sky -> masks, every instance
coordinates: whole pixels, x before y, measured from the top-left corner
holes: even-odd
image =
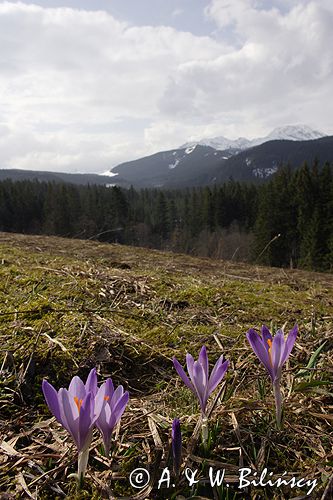
[[[333,0],[42,0],[31,1],[0,1],[0,168],[12,168],[69,172],[91,172],[102,173],[120,163],[164,150],[173,149],[188,141],[218,136],[255,138],[267,135],[275,127],[293,124],[305,124],[333,136]]]

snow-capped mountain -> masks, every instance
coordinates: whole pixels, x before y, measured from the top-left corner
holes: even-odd
[[[327,135],[319,131],[315,130],[310,127],[306,125],[289,125],[285,126],[276,128],[267,136],[263,138],[255,140],[253,141],[257,141],[255,145],[261,144],[270,140],[285,140],[302,141],[319,139],[319,138],[327,136]]]
[[[309,126],[300,124],[301,125],[289,125],[276,128],[265,137],[257,138],[251,140],[241,137],[235,140],[231,140],[222,136],[218,137],[205,139],[195,142],[196,141],[188,142],[180,147],[183,148],[193,146],[197,144],[212,147],[218,150],[223,150],[234,149],[239,151],[247,149],[251,147],[259,145],[272,140],[284,140],[301,141],[318,139],[327,135],[323,133],[313,129]]]
[[[316,159],[320,166],[327,162],[333,163],[333,136],[327,136],[309,140],[308,130],[304,129],[300,131],[307,140],[296,141],[294,131],[288,128],[287,132],[293,135],[293,140],[275,139],[282,129],[275,130],[271,135],[274,139],[241,151],[236,148],[229,148],[225,150],[218,150],[209,146],[195,145],[180,149],[159,152],[149,156],[118,165],[103,175],[93,174],[74,174],[42,171],[10,170],[0,170],[0,179],[25,180],[37,179],[41,182],[68,182],[74,184],[101,184],[108,187],[117,186],[128,188],[132,185],[136,188],[179,188],[222,184],[231,178],[236,181],[257,182],[263,182],[275,174],[282,165],[288,165],[293,169],[297,169],[306,161],[310,167]]]
[[[111,180],[118,185],[120,179],[125,183],[140,188],[144,187],[177,188],[219,184],[226,182],[231,178],[238,181],[249,181],[260,182],[270,177],[277,172],[280,166],[288,164],[293,168],[298,168],[306,161],[310,166],[316,158],[321,164],[333,161],[333,137],[324,136],[317,139],[297,141],[284,139],[280,140],[275,138],[243,150],[237,149],[218,150],[209,146],[193,145],[184,148],[160,152],[153,155],[118,165],[112,169],[112,174],[118,174]],[[280,130],[276,130],[273,134],[279,134]],[[306,131],[303,130],[303,138]],[[289,128],[289,133],[293,132]]]
[[[268,136],[250,140],[245,138],[232,140],[222,137],[217,137],[196,142],[191,142],[173,150],[159,152],[149,156],[118,165],[103,174],[113,177],[112,182],[118,185],[132,185],[136,187],[161,187],[165,188],[199,186],[226,182],[231,176],[234,180],[247,181],[259,181],[268,178],[276,172],[281,165],[289,163],[295,168],[299,167],[305,160],[310,164],[317,158],[323,162],[333,160],[333,138],[306,125],[294,125],[275,128]]]
[[[188,142],[179,147],[182,149],[192,147],[198,145],[211,147],[217,150],[225,150],[234,149],[240,151],[248,148],[252,146],[252,141],[242,137],[234,140],[229,139],[222,136],[219,137],[204,139],[197,141]]]

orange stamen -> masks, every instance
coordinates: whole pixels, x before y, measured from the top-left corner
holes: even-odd
[[[272,355],[271,351],[272,347],[272,341],[269,339],[267,339],[267,343],[269,347],[268,352],[271,365],[273,364],[272,361]]]
[[[78,396],[77,398],[75,395],[74,400],[77,406],[79,412],[80,414],[80,411],[82,403],[83,400],[81,398],[79,401]]]
[[[109,396],[104,396],[104,400],[107,401],[110,399]]]

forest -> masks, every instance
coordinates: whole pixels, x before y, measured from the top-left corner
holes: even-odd
[[[88,239],[167,250],[218,259],[228,259],[258,263],[272,266],[324,271],[333,271],[333,176],[332,165],[327,163],[321,167],[315,162],[310,166],[304,164],[299,170],[293,170],[288,166],[283,167],[265,184],[252,184],[235,182],[231,178],[226,184],[178,190],[146,189],[141,190],[91,185],[85,186],[51,182],[27,181],[14,182],[6,180],[0,182],[0,230],[6,232],[53,235],[83,239]]]

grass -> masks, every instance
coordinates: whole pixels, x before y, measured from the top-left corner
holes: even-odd
[[[277,478],[286,472],[299,478],[317,479],[318,484],[310,498],[328,498],[333,461],[332,450],[332,387],[333,275],[252,266],[96,242],[0,233],[0,338],[1,342],[0,417],[1,446],[0,465],[0,491],[6,492],[9,498],[73,499],[94,498],[173,498],[177,492],[187,498],[239,499],[244,498],[293,498],[306,493],[306,488],[251,487],[240,491],[237,486],[239,468],[246,467],[259,472],[266,466]],[[122,384],[129,390],[131,399],[117,432],[112,458],[107,459],[102,455],[98,433],[94,438],[85,487],[79,491],[68,475],[75,471],[76,450],[68,435],[51,416],[41,394],[41,381],[45,377],[56,387],[67,386],[72,376],[78,375],[84,378],[95,365],[102,379],[111,376],[116,384]],[[188,351],[196,357],[204,343],[212,363],[223,353],[231,362],[224,390],[211,416],[212,447],[206,457],[195,430],[200,410],[189,390],[183,386],[172,365],[173,355],[183,362]],[[286,400],[283,431],[275,430],[272,391],[264,370],[247,344],[244,333],[251,327],[258,329],[264,323],[276,328],[285,324],[288,331],[296,321],[299,325],[300,334],[283,376],[283,388]],[[183,477],[178,486],[157,490],[158,475],[170,460],[170,439],[172,418],[181,418],[184,441],[186,466],[200,471],[201,482],[190,489]],[[137,467],[148,465],[154,480],[143,493],[130,487],[129,473]],[[213,488],[208,484],[209,465],[227,470],[224,484]],[[312,363],[310,357],[325,342]],[[308,365],[308,369],[295,376]]]

